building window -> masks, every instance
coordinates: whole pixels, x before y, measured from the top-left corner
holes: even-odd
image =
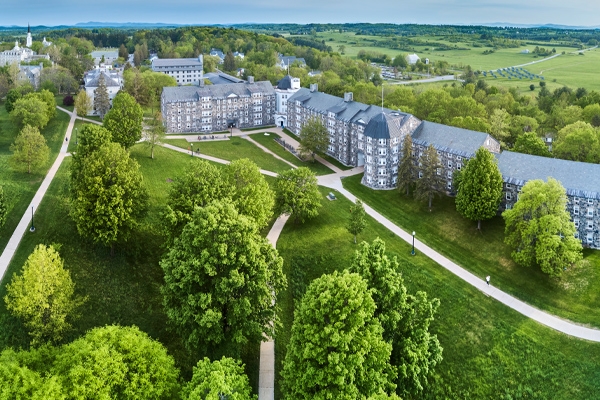
[[[575,205],[573,208],[573,214],[575,215],[579,215],[579,206]]]
[[[452,181],[448,181],[447,184],[447,190],[450,190],[448,191],[452,190]]]
[[[448,161],[448,168],[452,168],[452,161]]]
[[[508,210],[512,209],[512,205],[511,203],[507,203],[505,207],[506,210]]]
[[[591,207],[590,206],[587,210],[587,216],[592,218],[594,215],[594,209]]]
[[[506,192],[506,200],[510,201],[511,199],[512,201],[512,197],[511,192]]]
[[[593,230],[593,220],[588,220],[587,223],[587,230]]]
[[[587,238],[586,236],[587,242],[588,244],[592,244],[593,242],[593,233],[591,232],[589,233],[587,233]]]
[[[423,174],[422,171],[419,171],[419,175],[418,173],[419,179],[422,178]]]
[[[579,228],[579,222],[580,222],[578,218],[575,218],[574,220],[574,224],[575,228]]]

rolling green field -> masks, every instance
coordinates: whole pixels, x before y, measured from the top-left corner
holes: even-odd
[[[482,45],[471,40],[459,42],[450,42],[444,38],[428,36],[410,37],[424,41],[422,45],[410,46],[412,51],[387,48],[382,42],[390,38],[378,36],[356,35],[352,32],[338,32],[331,31],[317,33],[317,39],[322,40],[335,51],[339,51],[339,46],[344,45],[344,56],[355,58],[361,50],[370,52],[386,54],[392,58],[402,54],[415,52],[423,60],[428,57],[430,62],[445,61],[449,63],[451,70],[469,65],[475,70],[487,71],[539,61],[546,57],[531,54],[535,47],[554,48],[558,54],[563,52],[567,53],[554,59],[523,67],[535,74],[543,74],[548,84],[556,79],[556,83],[548,88],[566,85],[573,88],[584,87],[589,90],[600,90],[600,79],[597,73],[597,66],[600,61],[600,50],[596,49],[586,51],[584,57],[572,53],[578,50],[572,47],[562,46],[558,43],[538,43],[534,44],[523,42],[519,48],[501,48],[490,54],[482,54],[486,50],[491,50],[491,47],[474,47]],[[498,85],[509,87],[526,87],[522,81],[517,82],[513,80],[488,78],[488,82],[494,81]],[[457,48],[446,50],[436,49],[436,45],[443,44]],[[526,49],[530,50],[529,54],[520,53]]]
[[[442,362],[436,369],[437,375],[422,398],[437,399],[589,399],[600,397],[600,343],[592,343],[572,338],[549,329],[517,313],[469,285],[422,255],[410,256],[411,247],[369,217],[367,227],[358,239],[370,242],[377,237],[384,239],[389,255],[398,257],[405,282],[409,292],[426,291],[430,296],[440,298],[441,304],[431,329],[437,335],[444,349]],[[305,287],[313,279],[323,274],[348,267],[356,249],[352,236],[346,229],[351,203],[341,195],[337,201],[328,201],[323,198],[323,206],[318,217],[303,224],[287,223],[278,241],[277,248],[284,259],[284,271],[288,277],[288,290],[279,296],[278,301],[282,309],[281,316],[283,327],[276,335],[276,376],[279,377],[293,320],[293,309]],[[281,398],[277,382],[276,398]],[[322,188],[323,196],[331,190]]]

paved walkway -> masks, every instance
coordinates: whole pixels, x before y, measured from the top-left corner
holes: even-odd
[[[274,348],[274,342],[273,338],[269,338],[267,341],[261,342],[260,351],[259,380],[259,391],[258,400],[274,400],[275,361]],[[267,240],[275,247],[279,236],[289,217],[290,216],[284,214],[277,218],[267,236]]]
[[[73,112],[72,112],[67,109],[64,108],[59,106],[56,106],[56,108],[70,115],[73,114],[75,114],[76,118],[77,119],[82,121],[99,125],[102,125],[102,123],[98,121],[86,118],[81,118],[76,116],[76,111],[75,107]]]
[[[69,142],[64,140],[60,152],[37,191],[20,221],[8,242],[0,257],[0,280],[2,280],[7,269],[16,251],[23,236],[29,229],[31,225],[32,211],[35,213],[56,173],[67,153]],[[72,115],[65,133],[65,139],[70,138],[73,127],[75,122],[76,114],[57,106],[58,109]],[[35,218],[34,225],[35,227]]]

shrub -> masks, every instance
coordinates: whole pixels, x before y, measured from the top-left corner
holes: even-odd
[[[74,100],[73,96],[69,95],[68,95],[63,98],[63,105],[66,106],[73,106],[74,104]]]

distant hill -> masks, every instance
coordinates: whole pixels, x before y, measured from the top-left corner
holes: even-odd
[[[172,27],[187,26],[191,24],[176,24],[141,22],[132,23],[130,22],[95,22],[91,21],[89,22],[84,22],[73,25],[75,27],[85,28],[108,27],[121,28],[119,27],[128,28],[141,28],[154,27],[161,28]]]
[[[496,27],[504,27],[527,28],[546,28],[550,29],[571,30],[593,30],[600,29],[600,25],[594,26],[576,26],[553,24],[517,24],[506,22],[497,22],[493,23],[482,23],[477,25],[481,26]]]

